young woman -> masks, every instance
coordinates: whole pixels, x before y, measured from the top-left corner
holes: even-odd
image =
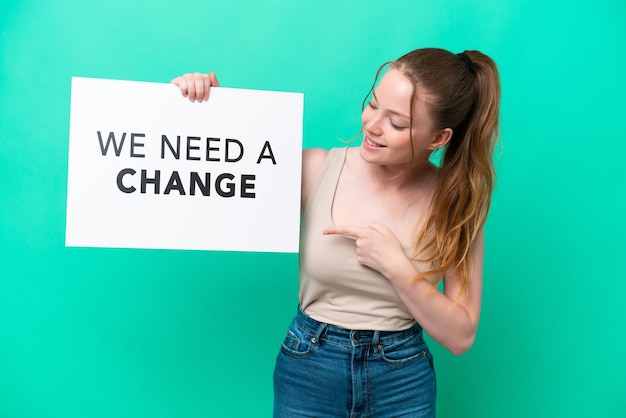
[[[434,417],[436,386],[432,355],[424,342],[422,330],[454,354],[462,354],[472,346],[478,326],[482,294],[483,230],[494,182],[493,151],[498,136],[500,85],[496,64],[487,56],[475,50],[455,54],[443,49],[418,49],[380,67],[362,110],[362,144],[358,147],[304,150],[303,157],[300,305],[278,355],[274,375],[274,417]],[[176,77],[173,81],[191,101],[207,100],[211,86],[219,86],[214,74],[195,74]],[[439,165],[430,161],[432,152],[443,150]],[[443,290],[437,286],[443,279]]]

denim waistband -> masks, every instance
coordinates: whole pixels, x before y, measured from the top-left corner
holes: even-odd
[[[412,337],[416,337],[423,341],[422,328],[417,322],[411,327],[405,330],[397,331],[357,330],[351,330],[320,322],[310,317],[299,307],[297,314],[294,320],[298,325],[300,329],[318,340],[335,341],[333,342],[344,343],[348,341],[354,344],[380,344],[390,343]]]

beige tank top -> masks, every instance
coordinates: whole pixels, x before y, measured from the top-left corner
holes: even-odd
[[[311,317],[318,321],[349,329],[392,331],[403,330],[413,326],[415,320],[401,301],[389,281],[381,274],[358,263],[356,259],[355,241],[339,235],[323,235],[322,231],[333,224],[331,213],[336,187],[344,164],[347,148],[337,148],[330,150],[324,166],[303,210],[302,219],[300,262],[300,291],[299,295],[301,308]]]

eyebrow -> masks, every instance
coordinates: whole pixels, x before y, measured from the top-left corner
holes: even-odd
[[[388,112],[396,115],[410,120],[411,118],[411,117],[401,112],[396,111],[392,109],[386,109]],[[377,97],[376,96],[375,91],[372,91],[372,95],[374,99],[378,101]]]

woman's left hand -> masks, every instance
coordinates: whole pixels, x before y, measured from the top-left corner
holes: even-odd
[[[323,231],[323,235],[341,235],[355,240],[356,244],[356,257],[358,262],[379,272],[387,277],[390,273],[390,269],[395,268],[405,262],[409,261],[404,252],[401,244],[393,232],[388,228],[378,223],[372,222],[366,227],[340,226],[329,227]]]

